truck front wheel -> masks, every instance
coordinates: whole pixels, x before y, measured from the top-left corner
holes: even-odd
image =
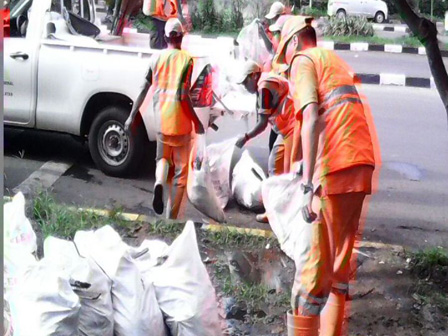
[[[128,176],[136,171],[142,161],[145,138],[145,128],[139,114],[131,128],[131,137],[124,130],[124,124],[129,114],[124,108],[117,106],[112,107],[107,107],[98,114],[91,125],[88,138],[90,152],[93,160],[98,168],[107,175],[121,177]]]

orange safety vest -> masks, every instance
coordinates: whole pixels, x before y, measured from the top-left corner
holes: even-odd
[[[263,73],[258,83],[258,94],[261,94],[261,89],[268,89],[273,95],[273,99],[278,102],[277,107],[270,115],[268,119],[275,133],[285,136],[290,135],[294,129],[295,118],[293,102],[289,94],[289,84],[288,80],[281,76],[271,73]]]
[[[192,129],[192,122],[189,111],[185,111],[185,109],[180,102],[184,95],[189,94],[190,84],[185,78],[191,75],[186,73],[187,68],[191,73],[193,69],[192,65],[189,70],[187,65],[192,61],[192,57],[184,50],[173,49],[163,51],[159,56],[152,66],[153,75],[152,76],[153,82],[148,94],[152,99],[152,103],[159,132],[165,135],[183,135],[191,133]]]
[[[148,12],[150,13],[147,15],[164,20],[168,20],[170,18],[176,18],[178,15],[178,9],[176,0],[150,0],[149,5]]]
[[[290,64],[294,61],[294,57],[307,57],[313,62],[317,76],[319,113],[320,117],[318,122],[319,138],[318,151],[315,172],[315,178],[319,178],[333,172],[358,165],[368,165],[375,166],[374,149],[363,105],[356,89],[350,67],[332,51],[316,47],[299,52],[295,55]],[[296,106],[296,110],[301,107]]]

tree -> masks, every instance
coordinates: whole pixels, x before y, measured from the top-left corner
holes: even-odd
[[[429,20],[421,17],[417,15],[406,0],[395,0],[395,5],[400,15],[409,27],[413,34],[418,38],[425,48],[429,63],[432,75],[448,116],[448,74],[442,59],[437,37],[437,28],[435,24]]]

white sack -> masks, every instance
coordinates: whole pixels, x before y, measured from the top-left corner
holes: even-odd
[[[311,234],[312,225],[308,224],[304,219],[302,213],[304,202],[303,192],[301,188],[301,176],[295,175],[291,173],[271,177],[264,181],[262,188],[263,202],[270,225],[280,244],[281,249],[291,258],[298,263],[301,256],[306,256],[306,250],[309,245],[309,238]]]
[[[214,189],[206,152],[205,147],[205,136],[198,136],[197,142],[191,151],[187,187],[187,194],[188,198],[195,208],[204,214],[218,222],[226,222],[226,217],[222,209],[218,198]],[[194,163],[196,157],[202,157],[202,164],[199,171]]]
[[[234,152],[237,138],[233,138],[225,141],[207,146],[207,158],[210,169],[211,179],[212,183],[221,207],[223,209],[225,208],[232,194],[230,183],[230,172],[232,156]]]
[[[158,308],[154,295],[151,295],[151,287],[144,285],[141,274],[132,256],[133,250],[123,242],[118,234],[109,226],[105,226],[94,232],[77,231],[74,240],[80,254],[90,256],[107,275],[112,281],[112,299],[114,314],[114,335],[119,336],[147,336],[149,330],[153,336],[166,336],[165,327],[161,313],[157,314]]]
[[[237,41],[239,45],[239,49],[240,57],[253,60],[259,64],[259,65],[263,65],[271,56],[266,46],[259,33],[258,25],[256,21],[258,19],[254,19],[250,24],[242,29],[237,37]]]
[[[113,336],[114,326],[112,298],[111,293],[112,283],[109,278],[91,258],[84,258],[80,256],[73,242],[52,237],[48,237],[44,243],[44,256],[48,260],[56,267],[66,274],[71,280],[89,284],[91,287],[84,289],[74,289],[75,293],[80,297],[81,306],[79,320],[79,335],[92,336]]]
[[[14,329],[14,336],[78,336],[78,328],[80,305],[79,299],[70,286],[69,279],[65,274],[53,266],[49,261],[44,258],[32,268],[28,269],[11,294],[10,303],[11,312]]]
[[[266,176],[262,169],[252,158],[246,149],[243,153],[241,158],[235,167],[232,176],[232,189],[233,195],[237,203],[249,209],[254,210],[262,208],[263,206],[261,191],[262,181],[266,179]]]
[[[23,194],[20,192],[13,197],[12,201],[4,204],[4,221],[3,225],[4,233],[4,279],[5,299],[8,301],[10,292],[26,270],[35,265],[37,261],[33,254],[37,250],[36,235],[28,219],[25,214],[25,199]]]
[[[167,252],[168,257],[164,264],[153,269],[153,278],[158,302],[166,318],[166,322],[173,336],[215,336],[222,335],[220,325],[215,291],[199,253],[195,229],[193,222],[188,221],[182,233],[172,244]]]

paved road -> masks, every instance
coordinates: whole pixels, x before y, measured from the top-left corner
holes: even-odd
[[[407,76],[429,78],[431,75],[427,57],[423,55],[403,54],[398,54],[378,52],[364,52],[338,51],[337,52],[353,69],[357,73],[365,73],[378,74],[382,73],[395,74],[403,74]],[[444,58],[445,65],[448,69],[448,58]]]
[[[369,240],[420,247],[430,245],[448,246],[448,122],[438,95],[435,90],[392,87],[364,86],[363,90],[370,101],[377,127],[382,149],[383,165],[378,193],[372,198],[364,237]],[[112,208],[122,205],[126,211],[152,214],[150,203],[154,171],[154,164],[151,159],[143,165],[139,176],[131,179],[119,179],[105,176],[94,167],[86,148],[69,136],[18,131],[7,129],[5,133],[5,194],[10,194],[12,189],[48,160],[73,164],[51,187],[58,201],[84,206]],[[245,123],[222,117],[218,122],[221,131],[209,135],[211,143],[245,132]],[[250,227],[264,227],[254,222],[254,215],[231,204],[227,212],[232,224]],[[266,167],[268,152],[266,148],[268,133],[250,144],[249,149],[262,166]],[[204,217],[188,204],[186,216],[199,221]]]

